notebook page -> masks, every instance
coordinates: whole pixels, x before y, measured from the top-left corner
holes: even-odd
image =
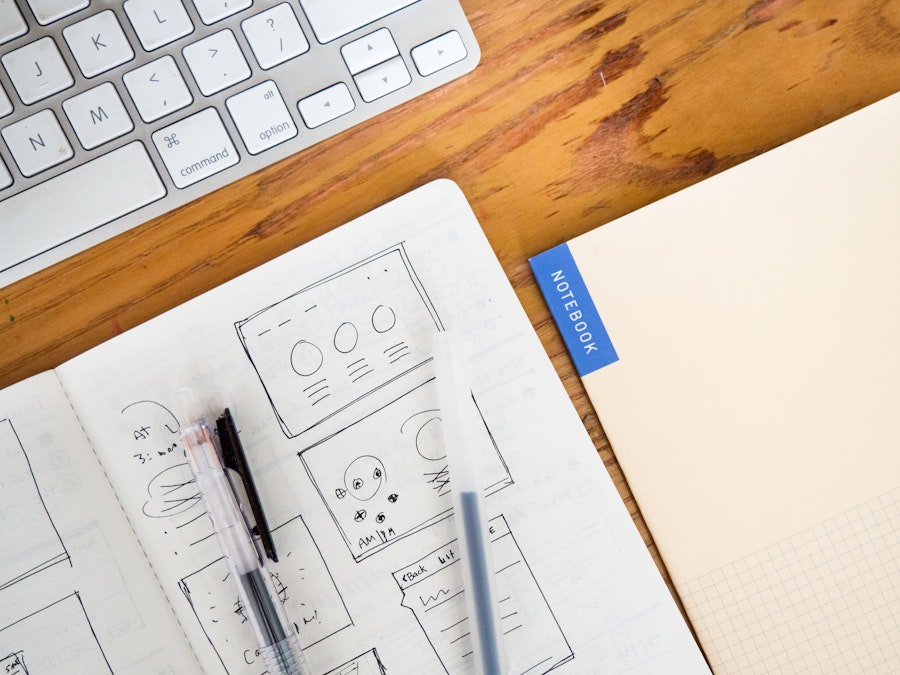
[[[63,675],[74,673],[158,674],[195,671],[196,663],[123,514],[55,376],[47,372],[0,391],[0,530],[4,534],[0,553],[0,671],[7,673],[41,673]]]
[[[273,570],[314,672],[466,673],[472,661],[456,542],[430,352],[433,333],[450,326],[468,337],[474,353],[470,423],[476,427],[498,588],[503,597],[505,641],[515,663],[526,672],[708,673],[704,662],[467,203],[455,184],[439,180],[113,340],[58,369],[182,620],[208,672],[259,674],[260,665],[223,576],[220,555],[190,481],[176,433],[181,420],[172,392],[186,383],[213,390],[234,415],[281,557]]]
[[[900,384],[900,315],[897,311],[900,294],[897,178],[900,174],[899,94],[572,241],[568,246],[609,332],[620,360],[585,376],[583,380],[716,673],[896,671],[900,666],[900,566],[900,521],[897,504],[900,465],[895,424]]]

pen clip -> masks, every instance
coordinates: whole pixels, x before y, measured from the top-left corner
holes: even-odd
[[[218,418],[216,424],[223,463],[225,467],[237,471],[247,496],[255,523],[253,530],[261,539],[266,556],[274,562],[278,562],[273,538],[260,501],[258,492],[249,469],[244,450],[240,441],[230,410],[226,408],[222,416]],[[240,504],[239,495],[236,495]]]

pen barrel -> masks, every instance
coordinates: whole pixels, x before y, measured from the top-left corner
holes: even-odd
[[[466,348],[455,333],[446,331],[434,337],[434,359],[445,446],[449,469],[451,491],[464,586],[464,596],[473,648],[473,657],[476,675],[507,675],[508,660],[503,639],[489,531],[484,512],[483,489],[477,451],[478,443],[474,430],[479,419],[473,417],[474,405],[469,383]]]
[[[249,529],[235,492],[209,428],[205,422],[201,421],[185,426],[182,431],[182,438],[193,475],[222,551],[224,560],[237,589],[241,607],[240,612],[254,632],[259,653],[265,660],[269,675],[311,675],[307,663],[301,649],[295,627],[289,619],[269,571]]]
[[[269,675],[310,675],[309,667],[300,646],[298,636],[294,627],[287,615],[268,570],[262,566],[238,577],[239,593],[243,613],[255,633],[260,654],[264,659]]]

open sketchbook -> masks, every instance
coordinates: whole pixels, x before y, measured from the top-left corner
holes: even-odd
[[[461,674],[472,670],[456,542],[430,350],[434,332],[453,326],[474,348],[471,421],[476,427],[507,650],[521,673],[702,673],[707,667],[466,201],[454,183],[438,180],[58,367],[0,392],[0,529],[0,662],[4,673],[40,675],[82,673],[193,673],[259,675],[264,671],[191,479],[179,441],[178,389],[188,385],[214,394],[234,415],[280,554],[272,572],[314,672],[322,675]]]
[[[899,673],[900,662],[900,356],[900,93],[534,258],[531,263],[592,400],[715,673]]]

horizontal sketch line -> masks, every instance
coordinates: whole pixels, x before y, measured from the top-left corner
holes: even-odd
[[[523,626],[524,625],[520,624],[514,627],[507,630],[502,633],[505,635],[507,635],[514,631],[519,629],[523,627]]]
[[[387,348],[382,351],[386,353],[394,349],[403,345],[405,345],[405,342],[401,342]]]
[[[458,641],[470,636],[472,632],[467,632],[450,641],[450,644],[454,644]]]
[[[307,386],[306,388],[305,388],[301,390],[305,392],[309,389],[318,385],[326,382],[326,378],[323,378]]]
[[[363,357],[347,365],[346,368],[349,369],[365,361],[365,358]]]
[[[514,566],[522,563],[522,559],[515,561],[504,567],[497,570],[495,574],[499,574]]]
[[[373,369],[371,369],[354,378],[352,378],[352,382],[356,382],[366,376],[375,372]]]
[[[265,334],[271,331],[271,329],[267,329],[257,334],[257,337],[260,337]]]
[[[317,395],[326,390],[329,388],[328,385],[325,385],[308,394],[307,395],[308,398],[312,398]]]
[[[278,324],[278,327],[281,327],[285,325],[291,321],[293,319],[289,318],[284,321]]]
[[[444,631],[450,630],[463,623],[467,621],[468,621],[468,617],[464,617],[464,618],[452,624],[441,629],[440,628],[441,632],[446,632]]]

